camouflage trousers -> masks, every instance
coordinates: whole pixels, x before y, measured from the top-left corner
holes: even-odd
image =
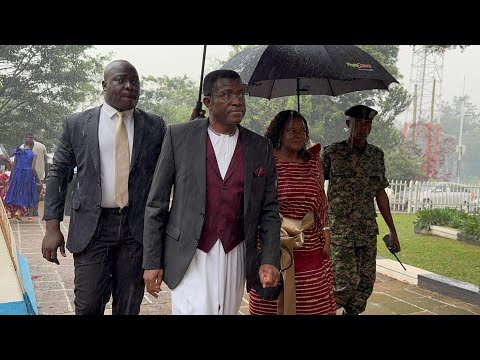
[[[376,277],[376,265],[377,245],[375,236],[370,243],[373,245],[350,247],[342,246],[331,244],[331,258],[333,266],[334,280],[334,291],[337,308],[343,307],[347,314],[357,314],[361,313],[365,310],[368,299],[372,293]]]

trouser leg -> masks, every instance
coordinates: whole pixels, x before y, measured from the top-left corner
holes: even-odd
[[[82,252],[74,254],[74,264],[75,276],[74,283],[75,287],[74,292],[75,298],[74,302],[75,306],[75,313],[78,315],[100,315],[104,313],[105,307],[109,300],[112,292],[112,265],[114,262],[115,250],[119,240],[119,227],[121,224],[120,217],[103,209],[101,213],[95,233],[87,247]]]
[[[144,291],[143,270],[142,266],[143,252],[143,246],[132,237],[128,225],[126,218],[122,228],[123,234],[122,239],[115,252],[113,267],[112,288],[112,315],[138,315],[140,312],[140,306],[143,299]]]
[[[110,298],[111,290],[111,251],[112,245],[99,239],[94,237],[89,245],[85,250],[78,254],[74,254],[74,262],[75,276],[74,283],[75,287],[74,292],[75,297],[74,301],[75,307],[75,313],[78,315],[103,315],[105,307]]]
[[[358,314],[364,312],[366,307],[368,298],[372,294],[376,277],[376,259],[377,251],[376,242],[374,245],[358,247],[356,249],[358,265],[358,269],[359,281],[354,296],[349,301],[344,308],[349,314]]]
[[[345,307],[354,295],[357,287],[360,280],[357,271],[357,261],[354,247],[348,247],[331,244],[331,259],[333,267],[334,279],[334,291],[337,308]]]

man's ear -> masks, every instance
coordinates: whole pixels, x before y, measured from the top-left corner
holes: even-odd
[[[209,107],[211,103],[211,97],[209,96],[204,96],[203,99],[203,103],[209,110]]]
[[[345,122],[348,128],[350,128],[350,119],[347,118]]]

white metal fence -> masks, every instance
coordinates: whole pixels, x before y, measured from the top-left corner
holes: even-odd
[[[390,180],[390,185],[387,191],[390,201],[390,207],[392,211],[401,211],[409,213],[414,213],[421,209],[438,208],[455,208],[463,210],[467,212],[479,211],[480,189],[480,184],[464,184],[445,182],[429,182],[394,180]]]
[[[440,208],[456,208],[469,212],[480,211],[480,184],[463,184],[444,182],[427,182],[399,180],[389,180],[390,185],[386,190],[389,199],[391,211],[414,213],[421,209]],[[328,179],[325,183],[325,190],[327,193],[328,185]],[[378,207],[375,201],[376,210],[378,211]]]

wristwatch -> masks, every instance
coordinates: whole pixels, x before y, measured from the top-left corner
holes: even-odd
[[[330,231],[330,227],[326,226],[327,227],[323,227],[322,230],[323,231]]]

